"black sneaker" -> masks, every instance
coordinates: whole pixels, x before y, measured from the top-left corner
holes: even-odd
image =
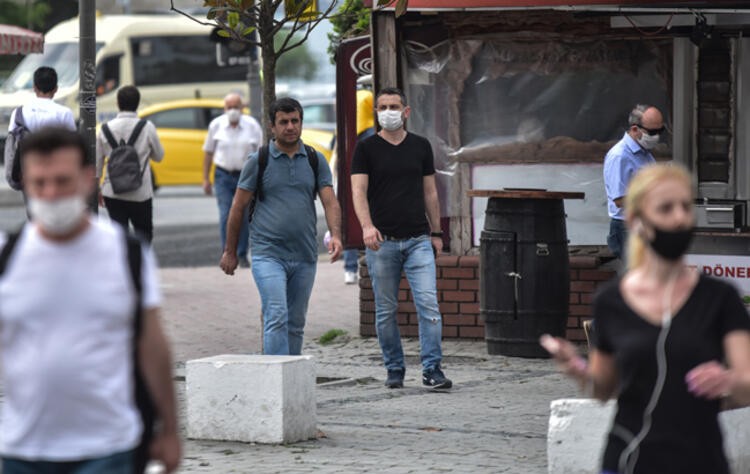
[[[392,370],[387,370],[387,379],[385,383],[385,386],[392,389],[395,388],[402,388],[405,374],[405,369],[396,369]]]
[[[448,389],[452,387],[452,381],[445,376],[439,366],[438,366],[430,370],[424,371],[422,379],[423,381],[423,385],[430,387],[434,389]]]

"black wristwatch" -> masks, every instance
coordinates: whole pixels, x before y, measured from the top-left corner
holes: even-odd
[[[430,235],[432,237],[443,237],[443,233],[442,231],[438,231],[436,232],[431,232]]]

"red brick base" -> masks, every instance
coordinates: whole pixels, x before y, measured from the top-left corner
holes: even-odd
[[[443,319],[443,338],[480,339],[484,338],[484,323],[479,315],[479,256],[442,256],[437,259],[437,279],[438,299]],[[616,274],[613,270],[600,270],[601,260],[598,256],[570,256],[570,294],[569,313],[566,337],[572,341],[585,342],[583,322],[590,318],[593,292],[600,283],[610,279]],[[360,269],[360,336],[375,336],[375,306],[371,283],[366,266],[362,265]],[[415,338],[418,334],[418,323],[416,311],[406,279],[402,277],[400,285],[398,318],[401,335]]]

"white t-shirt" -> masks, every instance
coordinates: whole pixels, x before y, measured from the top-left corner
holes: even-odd
[[[46,126],[55,126],[67,128],[72,131],[76,131],[76,126],[73,114],[70,108],[57,103],[52,99],[46,98],[34,97],[22,108],[23,118],[27,128],[33,132],[38,130]],[[9,132],[15,129],[15,116],[16,112],[15,108],[11,114],[9,125]]]
[[[102,456],[131,449],[137,446],[142,427],[133,399],[132,360],[135,294],[122,230],[118,226],[91,218],[91,227],[71,242],[57,243],[41,237],[34,224],[26,224],[0,281],[0,348],[5,396],[0,423],[0,452],[5,456],[38,460],[63,461]],[[151,250],[144,247],[142,267],[143,308],[156,308],[160,303],[155,258]]]
[[[247,115],[242,115],[237,127],[232,127],[226,114],[223,114],[210,122],[208,133],[203,147],[203,151],[213,153],[213,160],[214,164],[229,171],[240,171],[251,153],[255,152],[259,148],[262,138],[262,129],[255,119]]]

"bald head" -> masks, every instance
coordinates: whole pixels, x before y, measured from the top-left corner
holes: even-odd
[[[225,96],[224,101],[224,107],[225,111],[234,108],[241,110],[242,106],[242,98],[239,94],[235,93],[230,93]]]
[[[664,121],[662,113],[656,107],[638,104],[631,112],[629,116],[629,123],[630,127],[628,133],[637,141],[642,137],[644,133],[652,136],[662,133],[664,126]]]

